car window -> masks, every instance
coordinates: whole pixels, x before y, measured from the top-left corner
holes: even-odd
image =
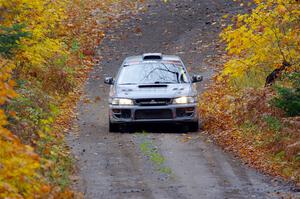
[[[172,84],[173,83],[188,83],[188,79],[184,69],[183,69],[182,65],[178,64],[168,63],[156,62],[150,63],[152,62],[148,63],[143,63],[128,65],[123,67],[118,78],[118,84],[151,84],[168,83]]]

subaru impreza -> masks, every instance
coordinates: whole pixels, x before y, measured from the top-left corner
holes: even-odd
[[[158,53],[149,53],[138,56],[127,57],[122,64],[115,78],[111,77],[105,77],[104,83],[111,85],[109,96],[109,132],[115,132],[120,131],[120,126],[138,123],[167,123],[184,125],[189,128],[189,131],[198,131],[197,96],[197,92],[195,83],[203,80],[202,76],[198,75],[194,75],[190,77],[182,61],[178,56],[170,55],[165,55]]]

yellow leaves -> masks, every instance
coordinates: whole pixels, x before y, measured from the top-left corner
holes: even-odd
[[[13,88],[16,84],[12,79],[12,73],[17,64],[23,68],[41,67],[46,65],[48,61],[58,54],[63,55],[66,53],[61,40],[54,37],[57,31],[62,28],[62,19],[64,19],[65,6],[67,1],[19,0],[0,0],[1,18],[1,25],[9,27],[15,24],[25,24],[25,31],[30,33],[29,37],[21,39],[18,43],[21,47],[16,50],[16,55],[10,60],[0,57],[0,107],[6,102],[17,95]],[[30,146],[23,145],[18,138],[9,131],[3,127],[8,124],[3,110],[0,108],[0,198],[46,198],[50,190],[49,186],[45,184],[44,177],[40,176],[39,171],[41,167],[40,162],[40,158],[33,150]],[[17,115],[15,112],[11,112],[11,116]]]
[[[286,9],[284,5],[278,5],[278,7],[276,9],[279,14],[284,15],[287,10]]]
[[[267,75],[273,70],[281,66],[284,60],[292,64],[285,72],[300,71],[300,2],[293,0],[253,0],[258,5],[252,10],[251,14],[239,15],[234,19],[234,24],[228,27],[222,32],[221,37],[227,45],[227,60],[221,73],[214,78],[214,83],[202,96],[199,107],[201,115],[204,121],[204,125],[207,131],[213,134],[217,141],[227,148],[233,150],[247,161],[264,170],[272,173],[276,172],[283,176],[291,177],[291,170],[287,172],[279,171],[280,168],[287,167],[288,164],[293,165],[295,173],[299,176],[299,163],[290,161],[287,158],[278,165],[271,164],[270,157],[274,156],[274,153],[266,143],[275,143],[281,147],[285,146],[287,140],[279,144],[279,141],[269,142],[279,135],[275,135],[274,131],[266,130],[261,118],[269,114],[280,117],[280,111],[270,105],[271,98],[274,94],[268,89],[259,89],[265,83]],[[287,135],[286,128],[281,134]],[[292,128],[291,132],[296,130],[298,128]],[[266,165],[266,158],[269,162]]]
[[[228,14],[225,14],[225,16],[224,14],[222,18],[224,19],[227,19],[229,15]]]
[[[31,147],[21,144],[19,140],[10,132],[3,127],[8,124],[3,110],[0,109],[0,176],[0,198],[33,198],[34,195],[38,196],[37,192],[41,183],[37,171],[40,167],[39,158],[33,151]],[[0,57],[0,107],[8,100],[18,95],[13,91],[13,87],[15,84],[13,80],[11,80],[12,70],[16,67],[13,63]]]
[[[223,75],[232,74],[232,80],[247,78],[247,73],[256,73],[260,79],[261,78],[266,77],[274,68],[278,63],[281,63],[285,60],[298,66],[300,62],[300,51],[299,47],[300,39],[300,24],[295,22],[300,18],[300,4],[290,0],[285,1],[281,0],[256,0],[257,5],[251,14],[237,15],[235,24],[225,29],[221,35],[222,39],[228,44],[226,49],[231,59],[225,64]],[[252,83],[256,83],[254,78]]]
[[[226,75],[230,75],[231,78],[233,78],[237,77],[242,76],[245,70],[245,65],[244,65],[240,62],[237,60],[231,60],[226,63],[225,62],[223,73],[223,75],[228,76]]]
[[[0,109],[0,126],[8,125],[7,124],[7,122],[6,117],[4,111]]]
[[[2,18],[1,25],[10,26],[17,23],[26,25],[25,31],[30,33],[30,37],[24,38],[18,43],[22,46],[18,51],[15,61],[15,63],[22,63],[26,67],[28,67],[45,64],[49,58],[53,57],[55,53],[60,53],[64,52],[63,46],[61,40],[54,37],[56,33],[63,29],[62,22],[65,17],[66,7],[68,0],[52,1],[51,2],[39,0],[14,0],[8,1],[4,0],[0,0],[0,6],[3,7],[1,15]]]
[[[15,84],[10,75],[16,66],[16,75],[20,80],[20,98],[7,106],[15,111],[8,110],[8,116],[17,117],[15,125],[11,125],[16,134],[26,137],[26,144],[32,142],[43,159],[36,154],[31,147],[22,144],[20,140],[5,128],[7,121],[4,111],[0,109],[0,194],[0,198],[72,198],[72,193],[67,190],[63,192],[58,186],[66,186],[67,171],[71,168],[67,160],[69,155],[63,145],[63,128],[65,132],[73,115],[72,110],[76,103],[75,101],[79,96],[78,92],[95,62],[93,58],[94,50],[105,36],[105,31],[114,23],[123,19],[125,12],[128,13],[128,9],[137,8],[137,1],[115,1],[111,0],[105,1],[83,0],[0,0],[1,19],[0,25],[8,27],[17,24],[24,25],[22,32],[29,33],[16,42],[18,47],[14,49],[9,61],[4,59],[0,58],[0,108],[4,102],[9,102],[11,98],[16,97],[16,93],[12,89]],[[60,119],[56,117],[56,111],[50,107],[52,103],[64,110],[64,114],[59,115]],[[51,186],[45,183],[51,179]],[[49,191],[53,197],[48,197]],[[54,160],[53,162],[43,158]],[[39,94],[45,96],[40,98]]]
[[[37,171],[40,167],[39,158],[33,151],[32,147],[22,145],[18,139],[7,130],[0,126],[0,163],[1,167],[0,172],[0,198],[32,198],[39,195],[38,193],[41,187],[42,182],[40,177]]]

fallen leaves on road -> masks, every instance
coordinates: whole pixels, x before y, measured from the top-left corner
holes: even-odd
[[[295,43],[299,43],[299,38],[300,28],[299,23],[292,23],[299,15],[300,2],[292,0],[256,0],[256,6],[250,14],[239,14],[233,17],[233,24],[229,26],[222,32],[221,37],[226,44],[227,56],[219,59],[225,60],[224,68],[219,69],[220,73],[213,78],[213,83],[201,97],[200,107],[200,114],[203,118],[205,130],[209,132],[215,140],[227,150],[231,151],[238,155],[248,164],[258,169],[273,175],[281,176],[287,179],[300,182],[300,129],[298,125],[300,108],[295,101],[299,98],[299,70],[299,48],[295,48]],[[274,86],[264,86],[267,77],[273,74]],[[271,71],[284,70],[281,74],[274,75]],[[288,69],[281,69],[288,63]],[[279,105],[275,105],[274,100],[278,100]],[[295,117],[287,117],[291,114]]]
[[[84,83],[95,63],[99,63],[99,57],[95,57],[95,49],[106,35],[105,31],[118,24],[129,16],[137,12],[138,1],[101,1],[87,0],[83,1],[75,0],[44,1],[40,0],[33,1],[27,0],[13,1],[0,0],[1,19],[0,24],[0,111],[0,142],[1,146],[0,153],[0,198],[81,198],[68,189],[69,181],[68,173],[72,171],[72,165],[69,150],[64,141],[64,133],[69,130],[72,119],[77,117],[74,108],[82,93]],[[90,99],[86,99],[84,103],[91,103]],[[96,97],[95,101],[99,101],[101,97]],[[3,110],[7,111],[7,119]],[[17,85],[12,77],[16,79]],[[13,86],[17,92],[13,91]]]

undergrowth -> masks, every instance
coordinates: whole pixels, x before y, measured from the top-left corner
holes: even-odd
[[[203,119],[204,127],[215,139],[220,145],[238,155],[246,162],[256,168],[270,174],[279,176],[300,183],[300,119],[299,115],[300,107],[300,100],[299,95],[300,87],[299,83],[300,65],[299,37],[294,35],[300,35],[300,27],[298,22],[300,2],[293,0],[254,0],[255,5],[241,3],[251,12],[232,16],[232,24],[226,27],[221,34],[221,39],[226,45],[227,55],[223,57],[225,64],[214,78],[211,86],[203,94],[199,105],[200,109],[200,115]],[[267,83],[268,78],[273,80]]]
[[[105,31],[118,23],[137,7],[137,1],[118,1],[66,0],[50,1],[38,0],[34,1],[26,0],[0,0],[0,133],[0,198],[73,198],[75,193],[70,190],[70,181],[69,176],[73,168],[73,161],[68,148],[64,140],[64,133],[70,128],[71,120],[75,115],[73,111],[87,76],[92,67],[98,60],[95,56],[95,50],[105,36]]]

